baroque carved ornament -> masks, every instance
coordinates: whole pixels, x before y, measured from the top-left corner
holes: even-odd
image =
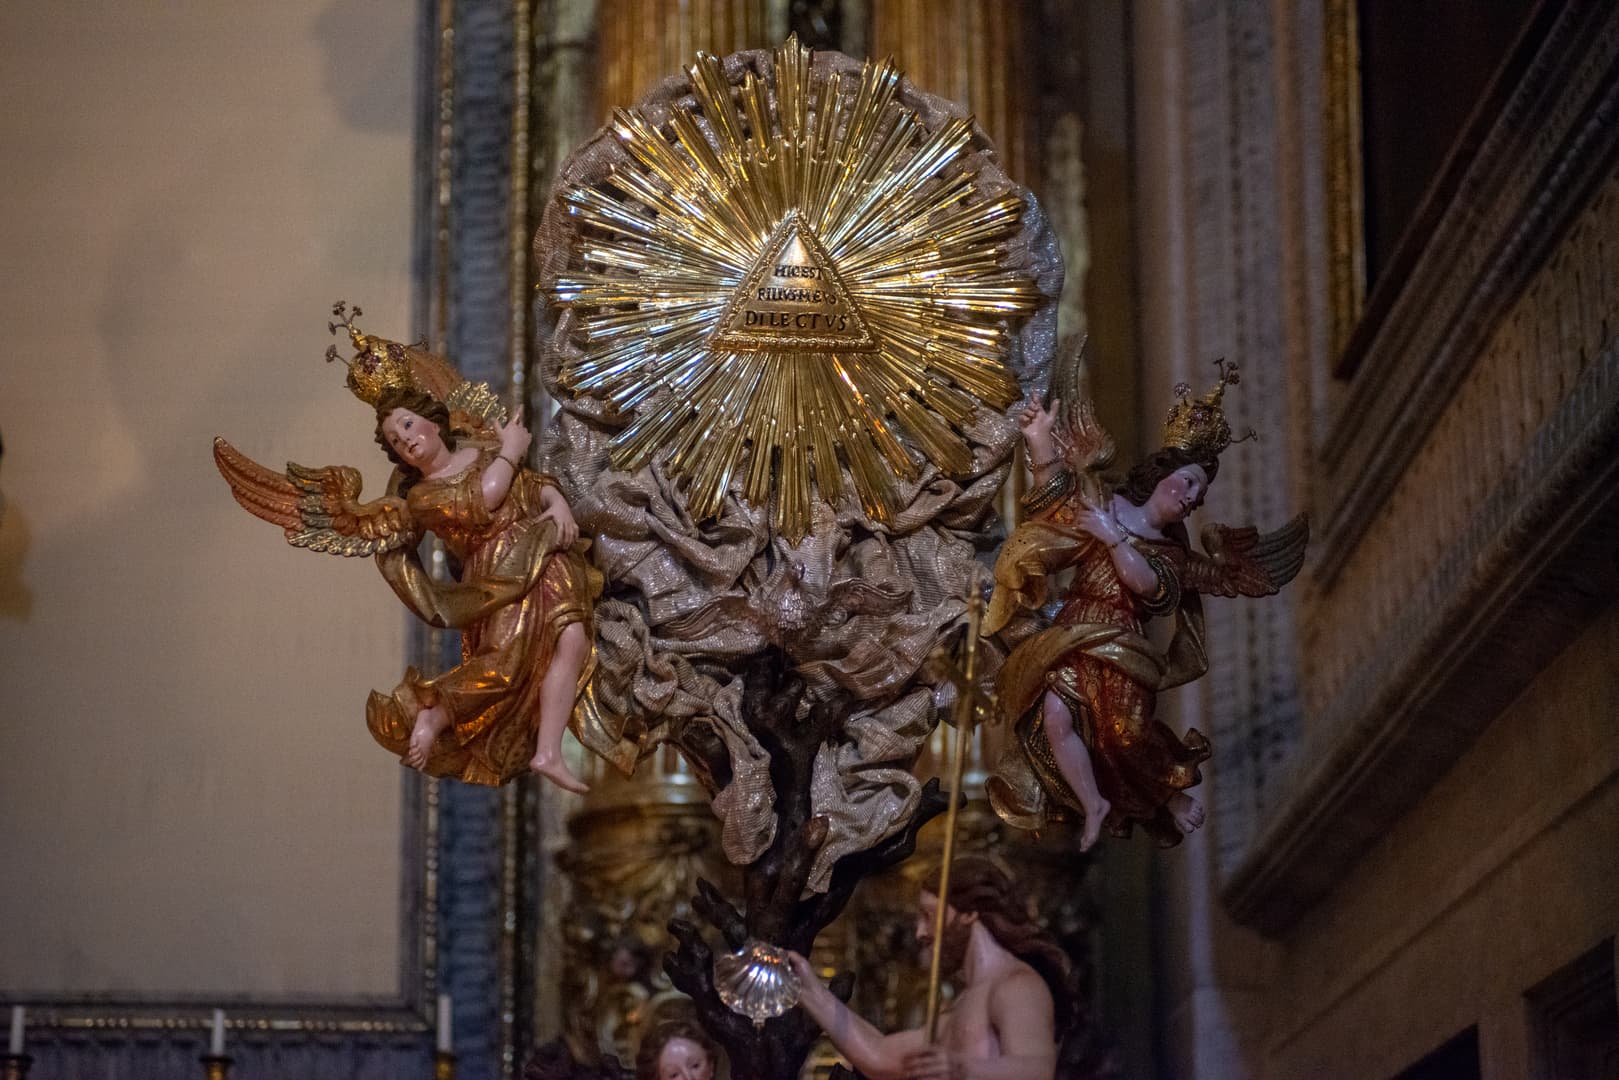
[[[689,510],[699,519],[714,515],[735,480],[748,503],[772,506],[772,525],[795,542],[809,531],[814,497],[836,505],[852,490],[871,519],[887,522],[903,507],[894,479],[915,480],[925,460],[950,473],[965,473],[974,462],[961,430],[981,406],[1005,410],[1020,394],[1007,360],[1012,344],[1011,321],[1032,313],[1041,299],[1033,280],[1006,267],[1007,245],[1020,231],[1025,204],[1017,193],[985,194],[972,167],[973,125],[959,116],[931,128],[897,100],[902,76],[892,62],[866,64],[858,76],[812,68],[810,51],[789,38],[766,73],[731,85],[719,60],[702,53],[688,72],[692,93],[657,117],[638,109],[616,111],[611,127],[628,158],[604,180],[569,190],[564,197],[580,228],[568,270],[555,282],[554,299],[574,312],[581,353],[559,373],[564,389],[600,401],[623,425],[611,442],[613,467],[630,471],[655,462],[688,487]]]

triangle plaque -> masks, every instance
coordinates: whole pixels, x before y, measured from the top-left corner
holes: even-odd
[[[710,341],[711,348],[733,352],[875,352],[879,346],[822,244],[795,207],[784,216],[765,244],[761,254],[733,294]]]

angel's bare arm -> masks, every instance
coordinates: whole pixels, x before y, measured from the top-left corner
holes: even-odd
[[[1093,536],[1108,549],[1109,555],[1120,578],[1130,590],[1140,596],[1151,596],[1158,591],[1160,584],[1157,572],[1148,560],[1128,542],[1128,534],[1112,511],[1086,502],[1076,520],[1079,528]]]
[[[1120,578],[1129,589],[1139,596],[1151,596],[1158,592],[1160,585],[1158,574],[1144,556],[1128,543],[1121,541],[1110,546],[1110,555]]]
[[[1033,473],[1034,482],[1037,488],[1051,479],[1063,465],[1052,430],[1061,403],[1054,401],[1050,410],[1042,407],[1038,400],[1031,400],[1019,417],[1019,422],[1025,441],[1028,463]]]
[[[503,503],[517,474],[532,437],[523,423],[522,410],[518,409],[509,422],[503,425],[496,422],[495,426],[501,440],[501,449],[498,456],[486,466],[481,478],[481,488],[486,508],[492,513]]]
[[[552,520],[557,523],[559,542],[562,547],[570,547],[578,537],[579,529],[566,498],[557,487],[548,482],[542,489],[540,498],[541,512],[539,516],[542,520]]]

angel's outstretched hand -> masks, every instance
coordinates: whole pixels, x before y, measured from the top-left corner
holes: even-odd
[[[513,461],[522,461],[532,441],[532,435],[524,423],[523,411],[520,406],[505,424],[495,421],[495,427],[501,443],[501,455]]]
[[[1037,398],[1031,398],[1019,416],[1018,420],[1032,462],[1045,462],[1053,457],[1054,445],[1052,430],[1061,407],[1060,401],[1054,399],[1050,409],[1044,408]]]
[[[1032,434],[1036,435],[1049,434],[1056,417],[1060,411],[1061,402],[1053,399],[1052,406],[1049,410],[1042,405],[1037,397],[1031,397],[1020,414],[1018,422],[1026,436]]]

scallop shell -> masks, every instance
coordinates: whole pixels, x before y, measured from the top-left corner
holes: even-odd
[[[740,952],[718,956],[714,964],[716,989],[721,1000],[732,1010],[753,1020],[756,1027],[762,1027],[765,1020],[781,1015],[797,1004],[801,990],[800,980],[789,964],[787,951],[767,942],[749,942]]]

